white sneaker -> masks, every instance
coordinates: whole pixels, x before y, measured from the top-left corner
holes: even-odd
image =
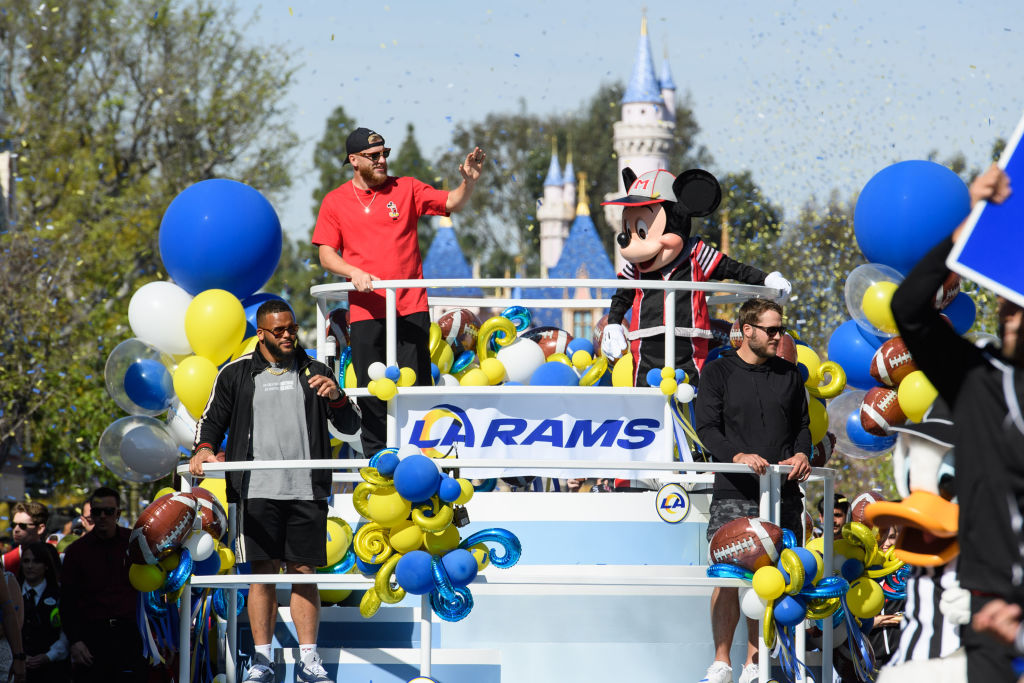
[[[725,663],[715,660],[708,669],[704,678],[700,679],[699,683],[732,683],[732,667]]]
[[[744,667],[739,678],[739,683],[758,683],[760,674],[759,665],[752,663]]]

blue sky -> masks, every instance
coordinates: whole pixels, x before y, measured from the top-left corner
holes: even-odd
[[[876,171],[895,161],[922,157],[935,148],[942,158],[962,150],[974,166],[984,166],[994,139],[1010,136],[1024,109],[1024,7],[1019,0],[995,0],[983,3],[914,0],[807,2],[792,0],[735,0],[727,3],[677,2],[648,1],[649,32],[655,56],[667,50],[678,89],[689,92],[701,131],[699,140],[714,156],[716,172],[751,170],[756,183],[792,217],[811,194],[824,198],[833,187],[848,195],[862,187]],[[263,4],[249,35],[254,42],[282,44],[295,55],[296,81],[285,99],[302,140],[290,196],[276,205],[286,231],[296,236],[307,234],[313,223],[310,194],[317,183],[310,157],[330,112],[339,104],[361,124],[382,132],[395,147],[404,136],[407,122],[414,123],[421,147],[429,156],[446,148],[455,123],[482,119],[490,111],[515,111],[522,99],[531,113],[575,112],[603,82],[629,78],[641,23],[642,4],[563,0],[559,2],[394,2],[390,4],[287,0]]]

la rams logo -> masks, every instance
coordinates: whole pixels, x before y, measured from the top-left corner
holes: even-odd
[[[400,216],[397,206],[393,201],[389,201],[386,206],[388,210],[388,216],[394,220],[398,220]]]
[[[656,498],[656,510],[660,518],[667,523],[676,524],[683,521],[689,513],[690,505],[688,494],[682,486],[676,483],[670,483],[663,486],[659,491]]]
[[[436,683],[438,682],[434,679],[426,677],[419,676],[411,680],[407,683]]]

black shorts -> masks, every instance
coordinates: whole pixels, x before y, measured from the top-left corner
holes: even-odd
[[[248,499],[240,504],[238,537],[239,561],[279,560],[314,567],[326,566],[327,500],[301,501],[262,499]]]
[[[742,517],[760,517],[759,502],[740,498],[720,498],[716,496],[712,500],[709,512],[709,520],[706,539],[710,542],[717,530],[730,521]],[[803,539],[803,524],[802,517],[804,510],[802,497],[783,498],[781,506],[781,528],[789,529],[795,534],[798,544],[802,545]]]

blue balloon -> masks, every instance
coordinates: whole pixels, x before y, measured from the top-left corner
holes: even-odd
[[[257,321],[257,313],[260,306],[267,301],[274,300],[279,300],[284,301],[283,298],[275,294],[264,292],[258,292],[242,299],[241,301],[245,314],[247,323],[244,338],[248,338],[256,335]]]
[[[478,565],[472,553],[465,549],[457,548],[444,555],[441,559],[442,564],[453,586],[464,587],[474,580],[478,572]]]
[[[879,385],[870,374],[871,361],[876,349],[869,343],[859,331],[860,327],[854,320],[848,320],[833,331],[828,344],[828,358],[842,366],[846,374],[848,387],[866,390]]]
[[[357,557],[356,556],[355,564],[360,572],[366,575],[374,575],[379,571],[382,565],[381,563],[375,564],[368,563]]]
[[[864,340],[875,349],[877,349],[891,337],[878,336],[870,333],[862,326],[858,324],[857,328]]]
[[[220,572],[221,566],[221,560],[219,554],[215,552],[210,554],[207,558],[201,561],[194,562],[193,567],[193,574],[197,575],[208,576],[216,575]]]
[[[660,386],[662,380],[660,368],[652,368],[647,374],[645,378],[647,386],[656,388]]]
[[[462,494],[462,488],[458,481],[450,476],[443,475],[441,481],[438,491],[439,498],[445,502],[453,502],[459,498]]]
[[[845,561],[841,567],[840,573],[844,579],[851,583],[861,576],[865,568],[863,562],[854,558],[850,558]]]
[[[436,385],[440,378],[441,373],[439,367],[435,364],[431,362],[431,375],[434,385]]]
[[[786,626],[794,626],[802,621],[806,618],[806,607],[797,599],[789,595],[784,595],[776,601],[773,610],[774,619],[781,625]]]
[[[535,386],[579,386],[579,377],[573,368],[560,362],[554,361],[542,363],[533,373],[528,384]]]
[[[731,347],[727,345],[722,345],[711,349],[708,353],[705,360],[705,364],[706,364],[720,357],[723,352]]]
[[[379,473],[385,476],[392,476],[400,462],[400,458],[394,450],[390,449],[386,449],[381,451],[377,454],[375,466]]]
[[[847,438],[854,446],[868,452],[880,452],[891,448],[895,443],[897,435],[885,436],[877,436],[866,431],[861,422],[859,410],[855,410],[848,417],[846,423]]]
[[[404,498],[412,502],[421,502],[429,499],[437,492],[440,482],[441,474],[432,459],[420,454],[412,454],[401,460],[394,471],[394,485],[397,492]]]
[[[958,334],[964,334],[973,326],[976,319],[977,311],[975,303],[971,297],[964,292],[960,292],[942,312],[947,316]]]
[[[401,374],[399,366],[387,366],[385,372],[385,377],[395,382],[399,381]]]
[[[414,550],[402,556],[395,568],[395,577],[399,585],[408,593],[421,596],[434,590],[434,582],[431,567],[431,554],[421,550]]]
[[[193,295],[209,289],[225,289],[242,300],[255,292],[267,282],[277,267],[282,248],[282,232],[279,219],[270,202],[255,189],[239,182],[225,179],[211,179],[195,183],[178,194],[164,213],[159,230],[159,248],[164,267],[174,282]]]
[[[813,552],[803,547],[798,546],[791,549],[796,553],[800,560],[804,570],[805,580],[805,586],[810,585],[813,581],[816,575],[818,567],[816,558]]]
[[[571,359],[575,352],[582,350],[593,356],[595,349],[592,341],[590,340],[577,337],[571,340],[567,345],[566,349],[566,353]]]
[[[970,210],[970,201],[967,186],[954,172],[939,164],[930,161],[915,160],[896,163],[876,173],[863,188],[855,208],[855,233],[858,245],[869,262],[885,264],[906,274],[933,246],[946,237],[966,218]]]
[[[151,359],[139,359],[129,365],[125,373],[123,382],[125,391],[129,399],[139,406],[150,411],[159,411],[167,408],[175,395],[171,375],[161,362]]]

